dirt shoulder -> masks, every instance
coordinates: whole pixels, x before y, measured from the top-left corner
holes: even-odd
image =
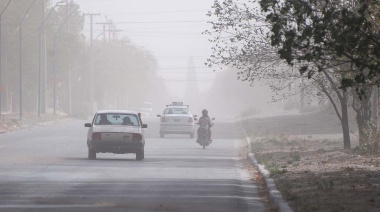
[[[35,126],[42,125],[58,123],[63,122],[69,120],[73,119],[72,118],[65,115],[41,114],[39,118],[36,114],[24,114],[22,119],[21,120],[18,114],[2,114],[0,120],[0,134],[12,131],[31,128]]]
[[[380,211],[380,159],[378,155],[371,155],[364,149],[354,148],[358,145],[353,135],[352,150],[343,150],[343,143],[335,117],[330,116],[323,113],[307,114],[244,120],[243,124],[251,138],[252,151],[259,163],[265,165],[275,182],[278,189],[294,211]],[[318,120],[324,122],[314,122]]]

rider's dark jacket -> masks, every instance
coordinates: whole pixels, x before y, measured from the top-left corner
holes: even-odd
[[[209,127],[209,129],[212,125],[211,120],[208,116],[202,116],[201,118],[200,116],[198,123],[200,126],[200,127],[205,128]]]

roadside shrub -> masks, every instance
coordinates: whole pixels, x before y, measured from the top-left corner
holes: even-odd
[[[270,176],[272,176],[272,177],[279,174],[287,173],[287,169],[281,168],[280,167],[278,164],[269,164],[271,165],[266,165],[266,169],[270,172]]]
[[[333,179],[320,179],[319,181],[317,180],[314,182],[317,189],[333,189],[334,185],[334,183]]]
[[[269,137],[267,140],[267,142],[276,144],[280,143],[280,141],[278,137],[274,136],[273,137]]]
[[[261,155],[256,155],[256,160],[257,158],[258,163],[263,164],[265,166],[267,166],[269,161],[272,159],[272,156],[268,154],[259,154]]]
[[[317,150],[316,149],[316,153],[321,154],[326,152],[327,151],[322,148],[321,148]]]
[[[301,157],[300,153],[297,151],[293,152],[293,150],[290,154],[290,157],[292,162],[299,161],[300,161]]]

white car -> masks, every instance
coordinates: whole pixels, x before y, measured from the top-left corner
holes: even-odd
[[[142,107],[139,109],[140,113],[144,116],[151,116],[152,114],[152,103],[150,102],[144,102]]]
[[[144,160],[144,149],[145,143],[144,132],[144,128],[147,128],[147,125],[142,123],[141,116],[139,113],[133,111],[121,110],[102,110],[95,113],[92,123],[86,123],[85,127],[89,127],[87,137],[88,155],[88,159],[96,159],[96,153],[113,153],[115,154],[136,153],[136,160]]]
[[[157,117],[160,117],[160,129],[159,133],[161,138],[164,138],[165,134],[189,134],[190,138],[194,138],[194,127],[196,119],[196,115],[193,115],[188,105],[184,105],[180,102],[174,102],[173,104],[169,105],[163,110],[162,114],[157,115]]]

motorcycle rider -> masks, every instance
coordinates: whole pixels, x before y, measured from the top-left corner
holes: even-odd
[[[208,130],[210,144],[212,142],[211,137],[211,132],[210,128],[211,128],[213,124],[212,125],[211,120],[209,116],[208,117],[208,112],[205,108],[203,111],[202,109],[202,117],[200,117],[198,123],[196,124],[200,125],[200,126],[197,131],[197,143],[199,143],[199,139],[201,131],[200,132],[201,128],[207,128]]]

